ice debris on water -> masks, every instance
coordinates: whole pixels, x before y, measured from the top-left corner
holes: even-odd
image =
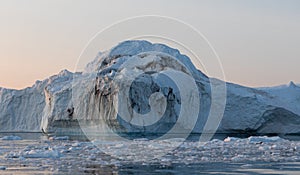
[[[43,168],[50,170],[52,168],[63,170],[73,168],[84,169],[83,165],[96,165],[103,166],[108,165],[119,166],[125,164],[141,164],[145,165],[158,164],[164,166],[175,164],[188,164],[214,162],[268,162],[294,162],[300,160],[300,153],[298,150],[300,146],[300,142],[287,140],[277,137],[260,137],[254,136],[247,138],[238,138],[230,137],[223,140],[219,140],[215,139],[201,144],[197,141],[186,141],[179,139],[153,140],[139,139],[132,141],[112,141],[102,144],[95,145],[94,142],[86,142],[67,140],[58,141],[54,140],[48,142],[34,141],[24,144],[23,141],[19,142],[0,142],[0,148],[6,148],[2,150],[3,159],[0,159],[0,165],[6,165],[8,161],[13,164],[23,163],[27,165],[36,166],[41,165],[41,161],[48,166]],[[179,146],[176,149],[170,149],[174,144]],[[179,144],[181,140],[183,143]]]
[[[5,136],[1,138],[0,139],[1,140],[22,140],[22,138],[18,136],[14,136],[12,135],[10,136]]]
[[[55,137],[50,137],[49,140],[69,140],[69,136],[53,136]]]
[[[22,156],[25,158],[58,158],[62,157],[62,154],[56,150],[46,150],[48,151],[40,150],[30,150],[32,151],[28,151],[24,152]]]
[[[233,137],[228,137],[224,139],[224,142],[228,142],[235,141],[239,140],[239,138]]]
[[[273,137],[261,136],[257,137],[252,136],[248,138],[248,142],[251,143],[261,143],[272,142],[276,142],[282,140],[281,138],[277,136],[275,137]]]

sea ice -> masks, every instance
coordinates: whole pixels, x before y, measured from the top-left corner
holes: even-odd
[[[69,136],[57,136],[59,137],[55,136],[50,138],[50,139],[57,140],[69,140]]]
[[[281,141],[284,139],[281,139],[281,138],[277,136],[275,137],[270,137],[264,136],[254,137],[252,136],[248,138],[248,142],[251,143],[257,143],[274,142]]]
[[[22,138],[18,136],[14,136],[10,135],[12,136],[5,136],[1,138],[0,139],[1,140],[22,140]]]
[[[25,158],[59,158],[63,156],[61,153],[56,150],[30,150],[32,151],[27,151],[21,154]]]
[[[233,137],[228,137],[224,139],[224,142],[228,142],[235,141],[239,140],[239,138]]]

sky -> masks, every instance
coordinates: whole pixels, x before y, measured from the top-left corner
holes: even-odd
[[[87,1],[83,0],[30,0],[26,1],[10,0],[1,0],[0,6],[0,87],[20,89],[30,86],[37,80],[42,80],[65,69],[75,71],[78,58],[85,46],[95,34],[110,25],[127,18],[143,15],[160,15],[178,19],[193,26],[205,36],[219,55],[225,75],[227,81],[252,87],[271,86],[282,84],[286,84],[291,81],[300,83],[300,48],[300,1],[294,0],[247,0],[243,1],[235,0],[209,0],[205,1],[197,0],[176,1],[172,0],[124,0],[120,1],[112,0],[91,0]],[[106,45],[104,40],[104,47],[98,50],[102,51],[112,46]]]

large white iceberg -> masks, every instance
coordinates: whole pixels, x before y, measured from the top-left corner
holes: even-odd
[[[159,75],[151,70],[166,71],[170,68],[194,79],[197,87],[193,92],[195,97],[199,96],[199,106],[195,108],[200,112],[196,120],[188,115],[175,127],[180,127],[184,130],[192,126],[192,133],[201,133],[210,111],[211,105],[211,81],[215,80],[208,77],[194,66],[189,58],[177,50],[162,44],[153,44],[147,41],[126,41],[119,44],[110,50],[99,54],[92,62],[87,65],[83,73],[72,73],[65,70],[43,81],[38,81],[32,87],[21,90],[15,90],[0,88],[0,131],[23,131],[64,132],[68,130],[75,133],[79,128],[78,120],[87,122],[97,120],[117,132],[136,132],[140,133],[159,132],[165,132],[171,129],[178,120],[182,103],[185,96],[181,96],[180,91],[174,82],[170,79]],[[226,82],[227,93],[226,106],[222,120],[216,132],[221,133],[269,134],[300,134],[300,87],[291,82],[289,86],[283,86],[271,88],[250,88]],[[129,113],[133,119],[129,122],[126,118],[119,119],[116,111],[114,95],[119,92],[121,87],[126,86],[126,83],[114,83],[116,78],[122,79],[121,75],[133,75],[140,70],[146,72],[136,78],[129,88],[130,92],[128,96],[132,109]],[[155,123],[159,119],[154,117],[160,113],[164,113],[159,124],[147,125],[134,125],[143,122]],[[138,65],[123,67],[126,62],[135,59],[141,59]],[[151,112],[151,107],[157,109],[145,120],[138,120],[139,116]],[[194,115],[193,111],[187,111],[187,114]],[[119,70],[122,74],[117,74]]]

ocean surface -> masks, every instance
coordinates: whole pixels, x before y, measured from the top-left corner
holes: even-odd
[[[229,137],[225,138],[225,135],[217,135],[210,141],[203,143],[199,143],[196,138],[187,141],[180,138],[175,138],[163,140],[157,140],[139,139],[128,141],[102,141],[96,140],[91,141],[73,138],[66,136],[47,136],[40,133],[0,133],[0,174],[296,174],[300,174],[300,144],[298,136],[283,139],[278,137],[247,137],[243,138]]]

